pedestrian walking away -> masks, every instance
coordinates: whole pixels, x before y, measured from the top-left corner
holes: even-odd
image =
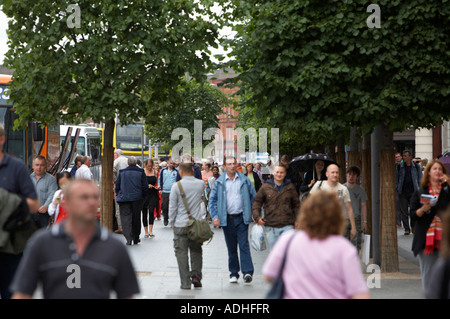
[[[284,164],[280,163],[274,166],[273,174],[273,178],[268,180],[260,189],[257,193],[255,197],[252,209],[252,215],[256,224],[264,226],[267,240],[270,249],[272,249],[279,236],[283,233],[294,228],[297,213],[300,206],[299,197],[294,184],[289,181],[286,177],[287,169]],[[261,216],[261,211],[264,206],[264,216]]]
[[[111,291],[115,292],[118,298],[129,298],[140,292],[135,272],[127,251],[124,245],[110,234],[109,230],[98,225],[97,220],[97,210],[100,204],[100,190],[92,181],[84,179],[75,179],[65,185],[62,203],[67,212],[67,218],[62,223],[53,225],[49,231],[41,230],[33,235],[28,244],[22,261],[14,278],[11,289],[14,293],[13,298],[31,298],[38,284],[42,284],[43,298],[48,299],[109,299]]]
[[[0,125],[0,188],[3,194],[0,201],[0,212],[2,216],[7,216],[13,213],[13,208],[6,207],[6,203],[15,198],[27,205],[22,208],[19,205],[19,211],[29,219],[29,212],[36,214],[40,206],[37,194],[26,165],[18,159],[6,153],[3,148],[6,140],[5,131],[1,123]],[[11,240],[10,232],[5,231],[4,226],[0,224],[0,297],[3,299],[10,299],[12,294],[9,287],[21,259],[26,242],[30,237],[32,232],[27,233],[19,232],[14,232],[14,236],[21,239],[22,243],[21,247],[13,247]]]
[[[230,283],[237,283],[239,278],[239,271],[242,271],[244,278],[244,282],[248,283],[252,281],[254,269],[252,261],[248,236],[248,228],[252,219],[251,212],[253,201],[256,193],[249,179],[243,174],[236,170],[236,159],[233,157],[228,157],[224,159],[225,171],[215,182],[210,195],[209,202],[209,209],[214,226],[217,227],[221,226],[223,230],[228,252],[228,266],[230,273]]]
[[[33,161],[33,166],[34,172],[30,175],[37,192],[40,206],[37,214],[32,214],[32,218],[36,224],[37,228],[43,228],[48,226],[49,221],[50,217],[48,213],[48,209],[53,199],[54,194],[58,188],[56,180],[53,176],[46,172],[47,166],[47,159],[39,154]]]
[[[438,160],[431,160],[426,167],[418,190],[413,195],[411,199],[411,219],[415,221],[415,230],[412,245],[412,249],[414,256],[419,256],[419,261],[422,278],[422,287],[424,291],[427,286],[432,268],[438,257],[442,239],[442,221],[443,213],[447,208],[449,204],[449,193],[448,178],[445,166]],[[438,199],[427,199],[426,195],[436,196]]]
[[[278,240],[263,266],[263,275],[267,281],[272,282],[277,278],[284,256],[286,256],[284,267],[281,275],[285,286],[283,299],[346,299],[369,298],[370,296],[368,288],[364,279],[358,255],[354,246],[342,236],[346,223],[342,209],[342,205],[336,197],[335,192],[321,191],[310,195],[302,204],[296,223],[299,229],[286,232]]]
[[[120,170],[125,168],[128,166],[128,162],[127,158],[123,155],[123,151],[120,149],[116,149],[114,152],[113,173],[113,180],[115,184],[120,171]],[[116,199],[117,198],[117,194],[113,194],[115,195],[115,214],[117,226],[116,232],[121,233],[122,231],[122,226],[120,216],[120,209]]]
[[[77,169],[75,174],[75,178],[79,178],[93,180],[93,175],[90,169],[91,161],[89,156],[82,156],[80,162],[81,162],[81,166]]]
[[[122,225],[123,235],[125,236],[127,245],[136,244],[140,243],[141,221],[141,211],[144,197],[148,189],[148,184],[146,176],[143,169],[136,166],[137,161],[133,155],[128,158],[128,167],[119,171],[119,175],[116,181],[115,187],[115,191],[117,195],[116,200],[119,203],[120,215]]]
[[[179,173],[182,179],[173,185],[170,193],[169,216],[169,226],[173,229],[174,237],[174,248],[178,266],[181,284],[180,289],[191,289],[192,284],[197,288],[202,287],[202,244],[194,241],[190,240],[185,232],[185,227],[189,219],[188,208],[192,217],[198,220],[204,218],[201,209],[202,197],[204,193],[204,182],[194,177],[194,171],[191,163],[182,162],[179,166]],[[183,190],[184,194],[182,196],[178,182]],[[183,196],[186,200],[187,208],[184,203]],[[190,264],[188,258],[190,254]]]

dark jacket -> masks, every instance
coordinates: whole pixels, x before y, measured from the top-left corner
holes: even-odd
[[[296,169],[295,171],[292,167],[288,166],[290,167],[287,169],[286,179],[289,179],[294,185],[297,192],[298,193],[300,193],[300,187],[302,183],[302,177]]]
[[[447,208],[449,204],[450,194],[449,186],[443,183],[442,188],[437,204],[431,208],[429,215],[425,213],[421,218],[417,216],[416,212],[422,205],[420,202],[420,198],[422,194],[429,194],[428,186],[427,188],[421,187],[415,192],[411,198],[410,207],[410,214],[411,218],[415,220],[415,228],[413,240],[412,245],[412,250],[415,257],[425,248],[426,238],[426,234],[434,217],[437,213],[441,218],[441,213]]]
[[[262,185],[255,197],[252,209],[252,217],[257,223],[261,214],[261,209],[264,204],[264,212],[265,226],[277,227],[278,228],[290,225],[294,225],[300,205],[299,197],[294,185],[290,181],[289,179],[285,179],[282,189],[278,191],[275,186],[273,179],[270,179]]]
[[[402,191],[403,187],[406,168],[405,169],[405,164],[406,163],[402,162],[396,166],[395,172],[396,190],[398,194],[402,194]],[[419,164],[414,162],[411,162],[411,174],[414,191],[416,191],[420,188],[420,184],[422,177],[422,171]],[[407,195],[409,194],[404,194]]]
[[[118,203],[123,202],[130,202],[139,200],[144,198],[148,188],[148,184],[144,170],[136,166],[128,166],[128,167],[119,171],[119,175],[116,181],[115,187],[115,191],[117,195],[116,200]]]
[[[301,183],[300,190],[301,193],[308,192],[310,191],[312,187],[310,189],[308,186],[313,178],[313,171],[308,171],[305,175],[303,182]],[[325,172],[327,170],[323,169],[321,173],[321,177],[320,180],[327,180],[327,178]],[[315,176],[316,181],[318,180],[317,176]]]
[[[202,180],[202,175],[200,167],[196,165],[192,165],[193,171],[194,169],[194,174],[193,176],[198,179]],[[181,179],[181,175],[180,175],[178,170],[177,169],[177,174],[176,181],[180,181]]]
[[[252,171],[252,173],[254,181],[255,190],[257,193],[262,185],[261,179],[260,178],[256,172]],[[248,176],[248,172],[244,175],[247,176]]]
[[[0,187],[0,253],[17,254],[22,253],[26,246],[28,240],[36,229],[30,221],[29,211],[26,199],[22,199],[18,194],[11,193]]]

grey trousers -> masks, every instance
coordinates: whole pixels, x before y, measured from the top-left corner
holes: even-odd
[[[424,292],[428,284],[431,275],[431,271],[433,266],[436,262],[437,261],[439,256],[439,252],[435,250],[433,254],[429,255],[424,253],[424,249],[418,254],[419,258],[419,261],[422,278],[422,288]]]
[[[179,272],[181,283],[181,287],[186,288],[191,288],[191,278],[197,276],[198,276],[201,281],[202,277],[202,244],[199,244],[188,239],[183,227],[174,227],[173,231],[174,233],[174,248],[179,270]],[[189,264],[189,258],[188,254],[190,254],[190,267]]]

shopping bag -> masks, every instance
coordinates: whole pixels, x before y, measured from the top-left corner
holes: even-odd
[[[370,247],[371,235],[365,234],[362,235],[361,254],[362,262],[366,265],[370,264],[369,263],[370,257]]]
[[[251,246],[257,251],[261,251],[266,250],[267,246],[265,239],[264,227],[260,225],[255,224],[252,228],[251,233]]]

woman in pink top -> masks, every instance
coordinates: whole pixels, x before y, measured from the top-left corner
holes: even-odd
[[[289,247],[283,273],[285,288],[284,299],[337,299],[360,298],[370,298],[369,291],[363,276],[359,259],[356,249],[347,239],[342,236],[345,225],[345,217],[335,193],[322,191],[311,195],[302,203],[295,227],[301,230],[292,230],[283,234],[278,240],[263,266],[263,273],[266,280],[272,282],[278,275],[288,242],[292,239],[292,243]]]

